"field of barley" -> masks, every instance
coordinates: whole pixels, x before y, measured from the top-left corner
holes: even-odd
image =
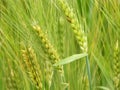
[[[120,28],[120,0],[0,0],[0,90],[120,90]]]

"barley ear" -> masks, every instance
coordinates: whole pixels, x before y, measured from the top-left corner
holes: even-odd
[[[79,22],[76,15],[75,15],[73,11],[65,0],[58,0],[59,4],[63,11],[65,15],[67,20],[70,24],[72,28],[72,29],[77,41],[78,41],[78,45],[79,44],[81,49],[83,52],[87,52],[88,51],[87,44],[87,37],[84,32],[84,31],[79,23]]]
[[[50,58],[48,59],[52,61],[49,61],[53,64],[54,64],[61,59],[60,58],[60,57],[56,50],[54,48],[49,41],[47,37],[43,32],[41,28],[37,25],[32,27],[34,28],[35,32],[36,31],[41,40],[42,44],[43,50],[45,50],[45,52],[48,56]],[[62,67],[57,67],[61,73],[63,72],[62,69]]]
[[[113,65],[114,63],[113,68],[114,76],[113,81],[115,89],[116,90],[120,90],[120,64],[119,57],[120,53],[119,49],[118,45],[119,47],[118,41],[119,40],[117,40],[114,50],[114,61]]]
[[[36,25],[34,26],[33,27],[33,28],[36,32],[37,34],[40,38],[42,45],[43,49],[47,55],[49,60],[50,60],[50,63],[53,64],[54,64],[60,60],[60,56],[59,55],[52,45],[49,41],[47,37],[44,33],[40,27],[41,26]],[[64,74],[63,66],[58,66],[54,68],[59,72],[61,77],[61,81],[62,83],[66,81],[65,80],[64,77],[65,79]]]
[[[34,30],[38,33],[37,34],[40,38],[44,52],[46,53],[51,61],[49,61],[53,64],[57,62],[58,60],[59,62],[59,54],[58,56],[57,52],[53,47],[49,41],[47,37],[40,27],[41,26],[35,25],[37,26],[33,26]]]
[[[22,55],[24,60],[24,66],[28,69],[24,69],[27,70],[27,73],[26,73],[32,82],[37,88],[37,89],[42,90],[42,75],[40,67],[37,60],[36,55],[33,49],[31,48],[33,47],[30,47],[26,48],[22,49],[24,50],[20,50],[22,51]]]

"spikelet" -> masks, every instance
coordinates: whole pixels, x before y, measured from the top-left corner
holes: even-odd
[[[42,45],[43,49],[45,52],[49,57],[50,63],[53,64],[54,64],[60,60],[59,54],[57,52],[53,47],[47,38],[47,36],[46,36],[38,25],[34,25],[33,28],[37,33],[41,40]],[[64,75],[63,66],[57,66],[56,69],[60,74],[62,84],[63,83],[65,82]]]
[[[114,76],[114,80],[113,78],[115,90],[120,90],[120,63],[119,59],[120,59],[119,57],[120,53],[118,45],[118,41],[117,39],[116,45],[114,51],[114,66],[113,64],[114,68],[113,66]]]
[[[87,44],[87,35],[86,37],[83,29],[82,31],[82,28],[79,23],[77,18],[73,11],[69,6],[67,2],[64,0],[58,0],[60,6],[65,14],[67,21],[70,23],[73,30],[75,36],[77,40],[79,45],[80,45],[80,47],[83,52],[87,52],[88,51]]]
[[[35,87],[36,86],[38,90],[42,90],[42,74],[40,68],[40,67],[37,61],[36,54],[35,54],[33,49],[30,47],[28,48],[27,48],[23,50],[22,49],[22,54],[24,61],[24,65],[27,69],[27,70],[29,77],[33,83],[34,85],[35,83]]]
[[[55,64],[58,60],[59,62],[60,58],[57,52],[53,47],[47,38],[47,36],[46,36],[38,25],[34,26],[33,27],[35,31],[36,31],[40,38],[43,45],[42,45],[44,49],[42,49],[46,51],[44,52],[50,57],[48,58],[52,61],[49,61],[53,64]],[[62,67],[57,67],[62,74],[63,70]]]
[[[42,45],[44,49],[42,50],[45,50],[45,54],[46,52],[49,56],[50,60],[52,60],[51,63],[53,64],[57,62],[58,60],[59,62],[59,56],[56,51],[51,44],[47,38],[47,36],[46,36],[38,25],[34,26],[33,27],[35,31],[36,31],[40,38],[42,43]]]

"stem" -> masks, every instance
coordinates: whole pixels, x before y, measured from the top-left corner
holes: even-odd
[[[90,90],[92,90],[92,88],[91,77],[90,66],[88,56],[86,58],[86,66],[88,75],[89,83]]]

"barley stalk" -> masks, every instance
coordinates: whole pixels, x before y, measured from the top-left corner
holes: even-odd
[[[49,41],[47,37],[43,32],[39,26],[37,25],[32,27],[34,28],[33,29],[38,33],[36,34],[40,37],[42,44],[43,50],[45,50],[45,52],[49,57],[50,62],[51,64],[55,64],[56,62],[60,60],[59,54],[57,52],[53,47]],[[60,74],[61,79],[61,83],[65,83],[64,75],[63,66],[57,66],[56,68],[57,70]]]
[[[84,32],[84,30],[82,30],[82,28],[78,21],[77,17],[74,13],[72,9],[69,7],[68,3],[64,0],[58,0],[59,4],[64,12],[65,15],[68,22],[70,23],[73,30],[75,36],[77,40],[79,45],[80,45],[80,47],[83,52],[87,52],[88,48],[87,47],[87,37]]]
[[[34,85],[35,83],[35,87],[36,86],[38,90],[42,90],[42,74],[40,68],[40,67],[37,61],[36,54],[35,54],[33,49],[31,48],[33,47],[28,47],[30,48],[26,48],[22,50],[22,54],[24,61],[24,66],[26,67],[28,74],[30,78],[33,83]]]
[[[36,25],[37,26],[33,26],[34,29],[37,33],[41,40],[42,44],[42,47],[45,49],[43,49],[45,52],[49,57],[49,59],[50,59],[52,64],[57,63],[55,62],[59,61],[59,54],[58,56],[57,52],[53,47],[47,38],[47,37],[43,32],[40,27]]]
[[[72,28],[74,35],[75,36],[78,43],[83,53],[87,53],[88,51],[87,40],[87,36],[85,34],[84,30],[82,28],[81,23],[80,25],[76,15],[75,14],[68,4],[65,0],[58,0],[59,4],[65,15],[67,20],[70,24]],[[90,90],[92,90],[91,79],[90,68],[88,56],[86,58],[86,64],[87,70],[89,81]]]
[[[59,56],[56,51],[51,44],[47,38],[47,37],[43,32],[39,26],[33,26],[34,29],[37,33],[41,40],[43,49],[44,51],[47,55],[49,59],[50,61],[51,59],[50,63],[54,64],[55,63],[58,61],[59,61]],[[61,73],[61,71],[63,69],[60,68],[58,68]]]

